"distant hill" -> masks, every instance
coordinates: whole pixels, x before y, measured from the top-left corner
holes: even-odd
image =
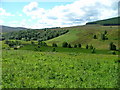
[[[12,27],[0,25],[0,29],[2,29],[3,34],[5,32],[9,32],[22,30],[27,30],[27,28],[19,27]]]
[[[113,25],[111,26],[116,25],[120,25],[120,21],[119,23],[120,19],[120,17],[117,17],[113,18],[102,20],[91,22],[86,23],[86,25],[95,24],[97,24],[106,26],[110,26]]]
[[[97,49],[109,49],[109,46],[110,42],[114,42],[118,49],[118,40],[120,40],[120,38],[118,36],[118,25],[120,25],[118,21],[118,19],[120,19],[120,17],[118,18],[116,17],[114,18],[107,19],[103,20],[100,20],[95,22],[91,22],[87,23],[87,25],[80,26],[68,27],[62,29],[68,29],[69,31],[69,32],[65,34],[55,38],[51,39],[45,42],[49,45],[53,45],[51,44],[54,43],[58,44],[58,46],[62,46],[63,41],[64,42],[67,42],[71,44],[73,47],[75,44],[79,44],[79,43],[83,45],[81,46],[85,48],[86,45],[89,44],[87,45],[92,45]],[[107,35],[105,36],[109,39],[107,40],[101,40],[102,34],[106,31],[107,31]],[[93,36],[96,35],[97,37],[97,39],[94,39]]]

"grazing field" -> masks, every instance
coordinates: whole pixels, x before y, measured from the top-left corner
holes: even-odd
[[[118,56],[116,55],[106,55],[98,54],[100,55],[92,54],[88,54],[69,52],[64,53],[54,52],[41,52],[26,50],[3,50],[2,55],[2,87],[5,88],[117,88],[118,86],[117,82],[118,80],[118,64],[117,59],[118,61]]]

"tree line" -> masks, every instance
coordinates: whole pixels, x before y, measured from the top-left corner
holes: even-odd
[[[59,29],[55,30],[48,30],[44,29],[46,30],[28,30],[22,31],[24,30],[20,31],[16,31],[18,32],[13,31],[15,32],[4,33],[2,36],[1,40],[18,40],[29,41],[34,40],[43,41],[51,39],[59,36],[64,34],[68,32],[70,30],[63,30],[61,29],[57,30]]]

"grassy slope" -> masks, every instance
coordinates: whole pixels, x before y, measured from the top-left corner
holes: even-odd
[[[60,46],[61,46],[64,41],[66,41],[71,44],[73,45],[76,44],[81,43],[83,46],[84,48],[86,45],[87,44],[91,45],[92,44],[95,48],[100,49],[108,49],[109,47],[109,43],[112,42],[114,42],[118,47],[118,27],[116,26],[108,26],[92,25],[87,25],[83,26],[80,26],[67,28],[69,29],[69,33],[63,35],[53,39],[46,41],[46,42],[48,45],[52,45],[53,42],[57,43],[59,47]],[[101,33],[104,33],[105,29],[108,33],[107,36],[109,40],[103,41],[99,38],[101,38]],[[93,39],[93,35],[97,34],[95,35],[97,35],[98,39]]]
[[[115,24],[120,25],[120,21],[119,23],[120,17],[117,17],[113,18],[102,20],[97,21],[93,22],[89,22],[85,24],[94,24],[94,23],[102,25],[107,24],[112,24],[110,25],[114,24],[113,25]]]
[[[39,52],[24,50],[7,50],[9,51],[3,50],[2,63],[2,84],[4,88],[51,88],[116,88],[117,84],[118,75],[117,73],[118,63],[115,63],[116,60],[118,60],[118,56],[116,55],[92,55],[88,54],[68,53],[64,53],[44,52]]]

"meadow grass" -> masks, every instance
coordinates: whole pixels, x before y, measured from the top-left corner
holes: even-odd
[[[3,50],[3,53],[2,58],[3,56],[2,63],[2,87],[5,88],[116,88],[118,87],[117,83],[118,79],[118,63],[114,61],[118,60],[118,56],[116,55],[105,55],[99,54],[101,55],[91,54],[87,54],[71,52],[65,52],[61,53],[57,52],[40,52],[25,50]]]

